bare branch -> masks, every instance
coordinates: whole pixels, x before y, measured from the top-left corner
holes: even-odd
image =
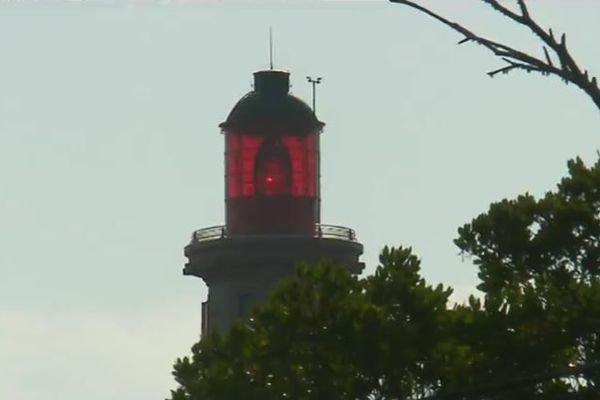
[[[554,66],[552,62],[551,58],[546,47],[547,46],[543,46],[543,50],[545,54],[547,62],[549,65]]]
[[[490,77],[494,77],[496,74],[501,73],[505,73],[505,74],[514,69],[519,68],[515,65],[508,65],[510,66],[503,67],[499,69],[488,72],[487,73]]]
[[[600,110],[600,91],[595,77],[590,78],[587,71],[582,72],[569,51],[566,42],[566,36],[563,32],[559,43],[555,37],[552,29],[545,30],[532,18],[525,0],[517,0],[520,13],[515,12],[500,4],[498,0],[481,0],[496,11],[513,21],[527,28],[541,40],[545,61],[520,50],[478,35],[458,23],[449,20],[412,0],[390,0],[391,2],[408,6],[430,16],[464,36],[459,44],[473,41],[485,47],[495,55],[503,58],[509,65],[487,73],[491,78],[499,73],[507,73],[516,69],[523,70],[527,72],[538,72],[544,75],[553,75],[559,77],[566,83],[572,83],[584,91]],[[553,64],[550,50],[559,62],[559,67]]]
[[[517,21],[522,20],[523,16],[518,15],[499,3],[497,0],[481,0],[485,3],[489,4],[491,7],[505,16],[513,20]]]
[[[529,12],[525,1],[523,0],[518,0],[518,3],[521,10],[522,16],[525,18],[530,18]]]

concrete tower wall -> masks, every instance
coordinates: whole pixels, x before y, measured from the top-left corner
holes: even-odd
[[[186,247],[186,254],[189,260],[184,269],[184,274],[197,276],[203,279],[209,287],[209,294],[205,318],[208,323],[203,325],[209,330],[215,329],[226,330],[230,328],[234,320],[245,316],[255,304],[265,301],[274,285],[283,278],[294,274],[295,267],[302,262],[313,264],[323,259],[328,259],[347,267],[354,273],[360,273],[364,266],[358,259],[363,250],[362,244],[348,238],[301,237],[295,236],[274,235],[266,236],[220,238],[202,241],[194,241]]]

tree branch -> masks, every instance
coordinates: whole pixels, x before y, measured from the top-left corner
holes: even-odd
[[[523,376],[504,382],[482,386],[477,388],[468,389],[461,392],[434,395],[426,398],[423,400],[467,400],[484,399],[495,395],[509,392],[516,389],[520,389],[534,386],[541,383],[557,379],[561,379],[580,375],[593,372],[600,370],[600,361],[594,361],[589,363],[571,367],[562,368],[530,375]]]
[[[507,73],[513,70],[523,70],[529,72],[533,71],[546,75],[553,75],[559,77],[566,83],[572,83],[585,92],[592,100],[600,111],[600,91],[598,87],[596,78],[588,74],[587,69],[583,72],[569,52],[566,42],[566,34],[562,35],[560,41],[556,40],[552,29],[545,30],[532,18],[525,0],[516,0],[520,11],[517,13],[500,4],[498,0],[481,0],[507,18],[527,28],[541,40],[545,60],[533,56],[524,51],[499,43],[478,35],[458,23],[451,21],[421,5],[411,0],[390,0],[390,2],[407,6],[417,10],[435,19],[466,37],[458,43],[461,44],[471,40],[485,47],[495,55],[500,57],[509,65],[487,73],[491,78],[500,73]],[[559,65],[554,65],[550,52],[559,61]]]

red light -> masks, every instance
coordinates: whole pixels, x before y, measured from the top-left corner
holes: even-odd
[[[227,166],[226,177],[228,198],[254,196],[258,194],[269,195],[288,195],[315,198],[318,194],[318,179],[317,162],[318,158],[317,135],[313,133],[302,137],[291,135],[283,135],[279,140],[272,142],[259,135],[251,134],[239,134],[227,133],[226,137],[227,143],[226,152]]]

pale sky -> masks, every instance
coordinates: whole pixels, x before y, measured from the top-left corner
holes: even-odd
[[[0,1],[0,303],[0,400],[163,399],[174,385],[170,373],[174,359],[186,354],[200,332],[200,305],[207,293],[201,279],[182,276],[183,250],[193,229],[223,223],[223,139],[217,127],[240,97],[249,91],[253,72],[268,66],[268,26],[274,27],[275,66],[291,70],[292,92],[310,102],[310,87],[304,76],[323,76],[317,99],[318,116],[327,123],[322,140],[323,222],[353,227],[365,247],[366,274],[372,272],[383,245],[412,246],[423,259],[423,274],[433,283],[455,286],[457,299],[463,299],[476,285],[476,268],[451,244],[457,228],[488,208],[489,202],[529,191],[537,195],[552,188],[566,172],[566,161],[576,155],[592,163],[600,146],[600,113],[583,93],[554,79],[519,72],[491,79],[484,73],[503,65],[478,45],[456,45],[459,35],[408,8],[383,2],[312,2],[92,1]],[[600,1],[533,0],[532,11],[546,25],[568,33],[567,39],[580,64],[600,76]],[[428,5],[483,32],[542,53],[525,34],[475,0],[427,1]]]

